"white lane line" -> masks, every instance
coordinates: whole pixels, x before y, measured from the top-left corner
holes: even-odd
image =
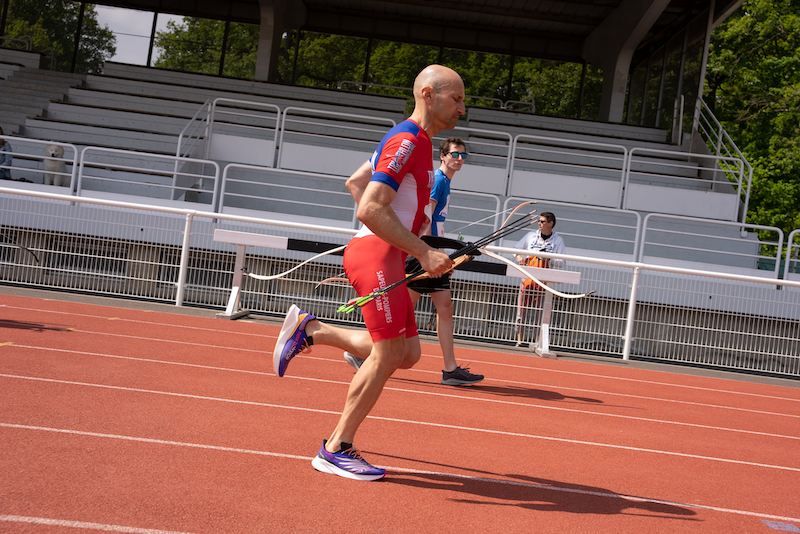
[[[230,333],[234,333],[229,330],[185,325],[179,324],[140,320],[125,318],[115,318],[115,320],[122,322],[127,322],[146,325],[160,326],[162,327],[166,326],[183,329],[200,331],[205,333],[209,332]],[[94,315],[46,309],[42,309],[19,307],[13,307],[17,310],[66,315],[73,317],[81,317],[105,321],[109,319],[109,315]],[[236,335],[240,335],[260,337],[270,337],[275,338],[278,336],[264,336],[257,334],[245,332],[235,332]],[[167,315],[173,315],[168,312],[155,312],[158,313],[163,313]],[[6,305],[0,305],[0,307],[11,307]],[[142,311],[140,310],[125,310],[128,311]],[[201,319],[207,319],[209,318],[198,317]],[[184,317],[181,314],[177,317]],[[35,322],[42,322],[38,320]]]
[[[175,365],[233,372],[260,374],[268,376],[275,376],[270,373],[266,373],[180,362],[132,357],[48,347],[43,347],[8,343],[4,346],[13,346],[19,348],[58,352],[116,359],[124,359],[169,365]],[[612,396],[618,396],[663,402],[679,403],[694,406],[737,411],[757,414],[800,419],[800,415],[728,406],[677,400],[668,398],[648,397],[629,394],[580,389],[558,386],[559,390],[579,391]],[[540,387],[552,388],[552,385],[531,383],[515,381],[505,381],[488,379],[487,383],[512,384]],[[264,350],[232,349],[228,347],[213,346],[201,344],[191,344],[203,347],[244,352],[255,352],[259,354],[265,354]],[[341,360],[307,355],[306,356],[320,361],[341,363]],[[438,375],[438,372],[428,371],[420,369],[411,369],[412,372]],[[541,405],[542,408],[555,409],[559,408]],[[588,412],[603,415],[613,415],[600,412]],[[765,434],[780,437],[790,437],[774,434]],[[464,394],[463,398],[475,398]],[[163,340],[178,343],[185,343],[167,340]],[[790,439],[800,439],[791,436]],[[741,432],[750,432],[742,429]],[[627,417],[621,415],[615,417]],[[687,423],[674,423],[678,424],[689,424]],[[526,406],[536,406],[526,404]],[[400,391],[406,390],[396,389]]]
[[[662,424],[666,424],[719,431],[723,431],[795,440],[800,440],[800,436],[792,436],[752,430],[738,429],[678,421],[674,421],[588,410],[543,404],[535,404],[475,396],[466,392],[457,394],[450,394],[437,391],[428,391],[409,389],[386,385],[384,390],[413,394],[467,400],[525,407],[535,409],[549,410],[588,415]],[[167,365],[173,365],[219,371],[259,375],[274,378],[274,374],[257,371],[248,371],[236,369],[187,363],[173,362],[143,358],[91,353],[60,349],[40,348],[46,350],[96,356],[113,359],[120,359]],[[347,386],[348,382],[337,380],[312,378],[312,377],[287,376],[286,378],[319,382]],[[22,378],[27,378],[23,375],[7,375]],[[35,347],[19,346],[17,347],[34,348]],[[791,414],[786,417],[796,417]],[[773,413],[772,415],[784,415]]]
[[[565,374],[569,375],[604,379],[645,384],[651,385],[671,387],[726,394],[747,396],[775,400],[800,402],[800,398],[785,397],[747,392],[712,388],[683,384],[659,382],[656,381],[613,376],[563,370],[551,368],[543,369],[541,368],[537,371]],[[499,366],[523,369],[530,369],[529,367],[518,365],[485,361],[481,362],[475,361],[477,363],[491,364]],[[732,381],[732,379],[720,378],[713,378],[713,380],[719,380]],[[770,387],[781,387],[785,388],[787,386],[777,386],[767,385]],[[646,371],[648,372],[661,373],[661,371]],[[717,369],[720,371],[725,371],[725,369]]]
[[[505,485],[509,485],[549,491],[587,495],[615,499],[671,505],[694,509],[699,509],[776,520],[792,522],[800,522],[800,518],[787,517],[742,510],[697,504],[686,503],[601,491],[597,491],[575,488],[565,488],[551,485],[492,478],[387,466],[380,466],[390,471],[390,477],[392,471],[410,474],[424,475]],[[311,461],[313,457],[272,452],[176,441],[112,434],[46,427],[5,423],[0,423],[0,427],[34,431],[38,431],[69,434],[90,437],[113,439],[154,444],[248,454],[294,460]]]
[[[191,534],[172,531],[116,525],[78,521],[14,515],[0,515],[0,521],[62,527],[75,528],[112,532],[138,534]]]
[[[581,376],[662,386],[746,396],[769,399],[800,402],[800,398],[782,397],[777,396],[738,391],[662,382],[571,371],[550,368],[538,370],[542,372],[550,372],[576,376]],[[125,319],[119,320],[163,327],[168,326],[179,328],[198,330],[206,332],[234,333],[227,330],[188,326],[173,324],[166,325],[160,322]],[[108,316],[99,316],[33,308],[15,307],[20,310],[71,315],[107,320]],[[493,361],[484,361],[474,360],[475,363],[528,370],[531,368],[521,365],[500,363]],[[235,332],[236,335],[244,335],[275,340],[276,336],[239,332]],[[80,332],[103,335],[121,335],[89,331],[83,331],[75,330]],[[467,348],[467,350],[482,352],[492,352],[488,349]],[[247,351],[249,349],[241,349],[233,347],[227,347],[231,350]],[[165,339],[154,341],[175,342]],[[0,307],[10,307],[6,305],[0,305]],[[136,336],[127,336],[140,338]]]
[[[483,433],[588,446],[623,450],[734,464],[788,471],[800,472],[800,468],[723,458],[621,445],[539,435],[446,424],[439,422],[430,422],[369,415],[368,419],[423,426],[431,426],[439,429],[446,428],[462,431]],[[340,416],[340,412],[336,411],[242,400],[163,391],[61,380],[1,374],[0,377],[97,388],[168,396],[225,403],[238,404],[285,410],[291,410]]]

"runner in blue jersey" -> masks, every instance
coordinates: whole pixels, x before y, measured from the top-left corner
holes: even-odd
[[[459,366],[454,355],[453,324],[454,306],[450,286],[450,274],[438,278],[426,280],[416,283],[409,284],[409,291],[414,307],[423,294],[429,294],[434,304],[437,314],[437,334],[444,360],[441,383],[445,385],[453,385],[457,386],[474,384],[483,380],[485,376],[469,372],[468,368]],[[450,188],[453,177],[462,167],[468,155],[464,141],[456,137],[451,137],[442,141],[439,145],[441,165],[435,172],[436,180],[431,192],[429,204],[433,213],[431,229],[431,236],[445,237],[444,222],[448,213],[450,201]]]

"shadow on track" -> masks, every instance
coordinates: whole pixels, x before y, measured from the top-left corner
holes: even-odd
[[[517,386],[497,386],[480,383],[474,385],[454,387],[455,386],[445,386],[429,382],[404,378],[391,377],[390,382],[399,382],[418,385],[432,386],[442,391],[463,392],[476,392],[487,393],[503,397],[509,397],[538,400],[552,402],[559,402],[563,401],[587,404],[597,405],[601,404],[606,405],[604,401],[592,398],[566,395],[555,391]]]
[[[73,329],[59,326],[52,326],[34,323],[21,322],[10,320],[0,320],[0,328],[20,329],[24,330],[43,331],[47,330],[54,331],[73,331]]]
[[[536,511],[610,515],[618,514],[697,521],[695,511],[671,502],[650,498],[620,494],[606,489],[518,475],[493,475],[497,478],[425,473],[393,473],[383,480],[387,483],[419,488],[448,491],[459,494],[450,499],[454,502],[476,505],[497,506],[512,506]]]

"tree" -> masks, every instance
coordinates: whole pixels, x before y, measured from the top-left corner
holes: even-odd
[[[514,81],[511,99],[518,100],[533,100],[538,114],[567,117],[578,117],[582,65],[574,63],[565,63],[529,58],[522,58],[514,64]],[[599,116],[599,106],[602,87],[602,70],[589,66],[587,73],[583,106],[580,118],[595,119]]]
[[[800,227],[800,0],[750,0],[713,32],[706,81],[706,102],[754,167],[754,172],[748,222],[779,227],[786,233]]]
[[[298,57],[294,81],[295,85],[302,85],[314,87],[336,88],[339,81],[363,81],[367,55],[367,40],[364,39],[310,32],[303,32],[298,53]]]
[[[50,53],[55,57],[55,69],[61,71],[70,71],[72,67],[75,40],[81,4],[62,0],[11,0],[5,36],[14,37],[31,36],[34,50],[42,52],[45,58]],[[77,73],[101,72],[104,63],[116,53],[116,39],[112,32],[106,27],[101,28],[97,20],[97,14],[92,4],[85,4],[80,42],[75,69]]]
[[[155,46],[160,50],[153,66],[167,69],[208,74],[220,74],[223,44],[226,48],[224,66],[221,73],[226,76],[250,79],[254,77],[258,43],[259,30],[257,26],[234,23],[229,23],[227,41],[225,39],[226,22],[192,17],[184,17],[181,22],[168,21],[167,30],[156,34]]]

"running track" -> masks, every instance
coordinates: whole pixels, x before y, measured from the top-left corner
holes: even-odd
[[[320,346],[293,361],[284,379],[272,373],[271,353],[279,327],[276,321],[236,321],[0,294],[0,532],[64,533],[68,532],[185,533],[335,532],[740,533],[800,532],[800,388],[658,371],[634,365],[609,365],[572,359],[548,360],[513,351],[460,348],[457,356],[488,379],[471,389],[439,385],[441,358],[437,345],[423,344],[423,358],[415,369],[396,373],[355,441],[368,460],[390,470],[383,481],[363,483],[315,472],[309,461],[335,425],[353,372],[337,350]]]

